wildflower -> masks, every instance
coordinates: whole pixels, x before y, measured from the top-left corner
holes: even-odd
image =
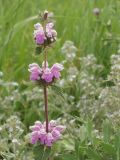
[[[27,70],[31,73],[30,78],[30,80],[34,81],[38,81],[46,83],[50,83],[54,81],[54,79],[59,79],[60,75],[61,77],[60,71],[64,70],[63,69],[63,66],[61,64],[57,63],[55,63],[50,69],[48,66],[48,62],[46,62],[46,66],[45,68],[44,63],[43,61],[42,68],[40,68],[40,66],[38,64],[34,63],[29,65],[29,69]]]
[[[53,143],[54,143],[61,138],[63,131],[64,133],[65,127],[66,126],[58,125],[57,126],[57,122],[53,120],[52,119],[49,123],[49,129],[47,133],[46,130],[46,125],[44,124],[46,124],[44,121],[43,125],[40,121],[36,121],[33,127],[32,125],[30,128],[32,130],[31,137],[31,143],[34,144],[38,142],[39,142],[44,145],[49,146],[49,147],[53,145]]]
[[[40,23],[36,23],[34,26],[34,27],[36,30],[43,29],[41,24]]]
[[[61,75],[60,72],[61,71],[63,70],[63,65],[62,65],[58,63],[57,63],[53,65],[51,69],[51,71],[54,77],[58,79]]]
[[[47,23],[46,26],[46,35],[49,40],[50,38],[50,41],[55,41],[57,36],[57,32],[53,29],[54,25],[53,23]]]
[[[34,25],[35,29],[33,35],[34,33],[34,37],[36,44],[40,45],[44,44],[46,38],[45,35],[42,25],[39,23],[38,23]]]
[[[57,36],[57,32],[53,29],[54,25],[52,22],[50,22],[46,24],[45,29],[40,23],[36,23],[34,26],[35,29],[33,34],[34,36],[35,41],[37,45],[46,45],[44,44],[48,45],[56,40]]]
[[[71,41],[66,41],[63,45],[62,49],[61,50],[61,51],[66,57],[68,61],[73,61],[76,55],[77,49],[73,42]]]
[[[53,75],[50,69],[49,68],[45,68],[43,72],[42,79],[46,81],[47,82],[52,82],[53,79]]]
[[[99,16],[100,12],[100,9],[99,8],[95,8],[94,7],[93,12],[95,16]]]
[[[73,66],[68,69],[69,77],[68,75],[68,80],[72,82],[75,78],[76,79],[77,76],[79,72],[77,68],[74,66]]]
[[[32,64],[30,64],[29,67],[28,71],[31,72],[30,79],[30,80],[35,81],[40,79],[40,75],[42,72],[42,71],[38,64],[34,63]]]
[[[35,63],[29,65],[29,69],[28,70],[30,73],[30,79],[33,81],[39,82],[40,85],[41,83],[44,87],[44,91],[45,109],[45,121],[43,124],[39,121],[36,121],[34,125],[29,128],[32,130],[32,133],[30,134],[31,138],[31,143],[34,144],[38,142],[39,142],[44,145],[50,147],[54,144],[53,143],[60,139],[62,135],[61,136],[62,133],[65,129],[65,127],[61,125],[57,125],[56,121],[52,120],[53,121],[48,122],[48,105],[47,100],[48,102],[47,93],[47,86],[54,82],[54,80],[59,79],[59,78],[61,75],[61,73],[59,73],[63,70],[63,66],[61,64],[57,63],[56,63],[50,68],[48,65],[46,52],[44,52],[45,56],[44,57],[44,62],[42,63],[42,67]],[[36,48],[36,53],[41,52],[42,48],[44,50],[45,48],[55,41],[57,37],[57,33],[54,28],[54,23],[48,20],[49,14],[47,10],[46,9],[42,15],[41,13],[41,19],[44,23],[44,25],[43,27],[40,23],[36,23],[34,26],[35,30],[34,31],[34,38],[37,45]]]

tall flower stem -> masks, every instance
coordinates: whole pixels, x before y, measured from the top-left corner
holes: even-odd
[[[46,132],[48,132],[48,98],[47,91],[47,87],[48,86],[44,85],[44,97],[45,109],[45,113],[46,127]]]
[[[47,87],[48,86],[44,85],[44,97],[45,111],[45,115],[46,127],[46,131],[48,134],[48,122],[49,124],[48,115],[48,100]],[[46,70],[47,64],[47,55],[46,50],[45,48],[44,55],[44,67]],[[50,160],[50,158],[47,159]]]
[[[49,124],[48,119],[48,98],[47,91],[47,87],[48,86],[44,85],[44,98],[45,110],[45,114],[46,128],[46,132],[48,132],[48,122]],[[44,67],[46,70],[47,60],[47,54],[45,49],[44,54]]]

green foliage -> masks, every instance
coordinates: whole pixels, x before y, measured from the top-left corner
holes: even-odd
[[[42,146],[38,145],[34,147],[33,150],[35,158],[35,160],[48,160],[49,156],[50,156],[51,150],[50,148],[46,148]]]
[[[26,0],[14,0],[5,1],[1,0],[0,3],[0,84],[0,160],[48,160],[48,156],[52,160],[120,160],[120,110],[119,106],[120,102],[120,36],[120,23],[119,19],[120,9],[120,0],[114,0],[104,1],[106,0],[97,1],[67,0],[59,2],[56,0],[47,1],[49,0],[34,1]],[[47,9],[54,12],[56,21],[56,29],[58,32],[58,40],[54,46],[50,50],[51,53],[48,56],[50,63],[58,61],[63,61],[65,70],[57,86],[53,85],[49,87],[48,97],[49,105],[49,119],[57,119],[63,123],[67,128],[62,140],[57,142],[52,148],[45,148],[41,145],[30,145],[29,125],[33,125],[34,121],[44,119],[44,112],[43,108],[44,104],[43,99],[43,89],[29,82],[27,67],[32,61],[42,62],[42,57],[39,59],[40,48],[35,47],[32,34],[33,30],[33,26],[38,20],[38,12],[45,9]],[[99,17],[97,17],[93,14],[93,10],[97,6],[101,11]]]
[[[119,49],[118,45],[120,41],[119,32],[120,25],[119,21],[120,5],[120,0],[113,1],[115,0],[105,1],[104,0],[98,1],[93,1],[71,0],[70,4],[68,0],[60,2],[53,0],[48,2],[48,0],[43,0],[39,1],[37,0],[29,2],[29,0],[15,0],[5,1],[1,0],[0,3],[0,39],[0,67],[6,76],[6,79],[10,79],[19,81],[23,79],[23,76],[26,80],[28,76],[26,68],[27,64],[31,63],[31,58],[35,60],[34,55],[35,51],[34,42],[32,35],[33,27],[34,23],[38,21],[38,13],[43,10],[47,9],[54,12],[56,20],[56,29],[58,33],[59,40],[53,50],[49,51],[53,53],[49,60],[58,61],[62,59],[60,54],[53,54],[57,52],[60,53],[60,48],[63,43],[67,40],[72,40],[76,45],[78,49],[78,56],[82,56],[93,53],[97,58],[98,62],[105,64],[106,69],[104,75],[108,71],[110,62],[109,59],[111,54],[115,53]],[[99,17],[96,17],[93,13],[93,9],[96,7],[100,8],[101,12]],[[9,77],[7,74],[9,71]],[[30,56],[33,55],[33,57]]]
[[[61,96],[64,100],[63,92],[62,88],[56,85],[51,85],[52,90],[57,94],[55,95]]]
[[[30,138],[29,135],[25,135],[29,132],[29,126],[33,124],[37,120],[44,120],[43,101],[43,90],[37,86],[27,87],[31,85],[27,81],[20,84],[13,82],[5,82],[2,72],[1,74],[0,85],[1,90],[0,91],[1,96],[0,101],[1,105],[0,112],[1,112],[0,119],[1,126],[0,130],[0,134],[1,142],[5,145],[0,145],[1,149],[0,156],[7,159],[14,157],[18,159],[24,159],[24,157],[29,157],[30,160],[39,159],[43,156],[43,160],[44,160],[50,157],[54,160],[67,160],[67,158],[71,159],[92,160],[100,160],[104,159],[109,160],[119,160],[120,156],[120,140],[119,136],[120,132],[119,127],[119,82],[119,63],[119,55],[111,55],[111,67],[110,72],[105,80],[101,75],[102,70],[105,68],[101,65],[97,64],[96,58],[92,55],[89,55],[80,59],[81,65],[80,72],[73,62],[74,69],[71,70],[71,66],[68,60],[64,65],[67,66],[67,70],[65,72],[66,77],[58,82],[58,85],[53,85],[48,88],[49,92],[49,119],[58,119],[62,123],[66,125],[67,129],[63,139],[48,151],[42,146],[35,146],[29,145]],[[9,127],[14,127],[12,134],[9,130]],[[14,143],[17,145],[16,150],[12,147]],[[17,130],[15,129],[18,128],[18,123],[21,129]],[[106,81],[111,81],[110,85]],[[17,149],[17,155],[15,153]],[[61,116],[63,117],[61,120]]]
[[[42,48],[38,47],[36,47],[35,50],[35,54],[38,55],[42,53]]]

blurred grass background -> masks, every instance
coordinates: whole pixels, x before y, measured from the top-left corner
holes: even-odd
[[[120,11],[120,1],[118,0],[70,0],[58,1],[60,0],[36,0],[32,1],[28,0],[0,0],[0,69],[5,75],[5,79],[9,80],[20,81],[23,79],[28,79],[28,73],[27,68],[28,64],[39,60],[34,55],[35,45],[33,39],[33,25],[38,21],[37,16],[39,12],[46,9],[50,11],[54,12],[55,17],[56,21],[56,29],[58,33],[58,41],[55,46],[50,52],[49,59],[50,63],[54,63],[56,61],[62,61],[61,51],[62,44],[67,40],[72,40],[75,44],[79,50],[78,51],[79,56],[93,53],[97,58],[99,63],[103,63],[105,66],[107,72],[109,68],[109,58],[111,54],[116,53],[119,48],[120,35],[120,17],[119,19]],[[93,9],[97,7],[100,8],[101,12],[99,17],[96,17],[93,13]],[[42,57],[38,58],[42,61]]]

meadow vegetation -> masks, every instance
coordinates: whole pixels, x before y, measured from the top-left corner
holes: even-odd
[[[102,1],[94,0],[67,0],[63,1],[53,0],[50,1],[46,0],[37,0],[33,1],[25,0],[0,0],[0,160],[48,160],[48,153],[51,157],[51,160],[120,160],[120,28],[120,22],[119,18],[120,12],[120,0],[100,0]],[[54,13],[55,27],[58,33],[58,38],[53,47],[49,51],[48,56],[48,60],[50,64],[61,61],[64,66],[64,70],[60,79],[55,86],[49,86],[49,119],[58,119],[58,121],[66,126],[66,130],[61,141],[56,142],[50,153],[39,146],[32,146],[29,142],[30,137],[29,132],[29,126],[34,124],[36,120],[44,121],[44,110],[43,89],[30,82],[29,78],[28,67],[29,63],[36,62],[40,64],[43,60],[43,55],[35,55],[35,44],[33,38],[33,25],[39,20],[38,13],[46,9]],[[94,13],[95,7],[99,9],[99,16]]]

